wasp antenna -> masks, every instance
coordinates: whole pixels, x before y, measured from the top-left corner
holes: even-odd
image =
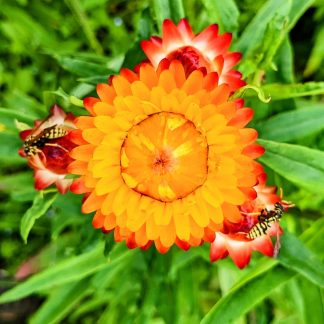
[[[245,216],[256,216],[260,214],[259,212],[251,212],[253,213],[243,212],[241,210],[241,214]]]
[[[282,202],[285,208],[290,208],[295,207],[295,204],[291,203],[293,202],[282,200]]]

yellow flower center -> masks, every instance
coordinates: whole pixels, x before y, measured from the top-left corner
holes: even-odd
[[[185,197],[194,191],[205,182],[207,175],[207,170],[208,148],[206,138],[196,129],[194,124],[182,115],[174,113],[163,112],[153,114],[130,129],[122,147],[121,156],[121,170],[124,181],[131,188],[137,192],[163,202],[169,202]]]

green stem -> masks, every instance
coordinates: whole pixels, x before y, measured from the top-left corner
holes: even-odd
[[[89,24],[88,19],[85,12],[80,4],[79,0],[65,0],[65,1],[67,5],[70,9],[71,11],[76,17],[83,30],[84,33],[89,42],[92,49],[98,54],[103,54],[103,48],[102,48]]]

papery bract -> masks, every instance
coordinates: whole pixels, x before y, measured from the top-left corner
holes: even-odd
[[[276,236],[277,241],[282,233],[278,222],[273,222],[265,235],[261,235],[253,239],[247,238],[247,235],[254,225],[259,222],[258,217],[263,209],[272,210],[275,208],[275,203],[279,202],[286,209],[292,205],[282,200],[282,197],[276,194],[278,188],[274,186],[266,186],[266,175],[261,168],[261,172],[258,178],[258,183],[254,188],[257,194],[256,198],[247,201],[240,206],[241,218],[239,222],[233,223],[225,221],[221,230],[217,232],[215,239],[211,246],[210,254],[210,258],[212,262],[225,258],[229,255],[239,268],[243,268],[249,264],[251,257],[252,251],[257,251],[265,255],[272,257],[277,252],[274,248],[271,236]]]
[[[85,98],[84,104],[91,116],[80,116],[76,122],[78,130],[73,132],[77,147],[70,152],[75,161],[70,164],[69,171],[82,176],[70,187],[73,192],[86,194],[82,209],[84,213],[96,212],[93,221],[94,228],[100,228],[105,232],[114,231],[116,241],[126,240],[127,246],[147,248],[153,241],[160,252],[166,252],[174,243],[184,249],[198,245],[205,241],[213,242],[217,230],[226,218],[234,223],[242,217],[237,207],[245,202],[256,182],[258,164],[253,160],[262,154],[264,149],[255,143],[257,131],[243,128],[252,119],[252,109],[242,108],[243,100],[229,101],[230,87],[225,84],[218,86],[218,78],[215,72],[205,74],[198,70],[187,75],[183,64],[177,60],[170,61],[165,58],[156,69],[150,64],[142,64],[138,74],[126,69],[111,79],[111,84],[100,84],[96,87],[99,98]]]
[[[143,50],[154,67],[157,67],[164,58],[171,60],[176,59],[182,62],[187,76],[194,70],[200,69],[206,73],[216,72],[218,76],[218,84],[228,84],[231,91],[234,91],[245,85],[240,72],[232,69],[240,60],[242,55],[238,52],[227,52],[233,36],[230,33],[218,34],[218,25],[212,24],[199,34],[195,35],[186,19],[181,19],[177,27],[171,20],[167,19],[163,21],[162,38],[154,36],[147,40],[142,41],[141,45]]]
[[[59,106],[54,105],[48,118],[44,120],[36,120],[34,128],[22,131],[20,134],[21,139],[25,141],[30,136],[36,136],[42,133],[46,128],[54,126],[66,128],[68,134],[62,137],[53,139],[47,139],[45,144],[40,148],[37,149],[37,153],[31,155],[27,155],[23,148],[19,150],[19,153],[22,157],[27,158],[29,166],[34,170],[35,186],[36,190],[42,190],[53,184],[55,184],[61,194],[66,193],[72,183],[73,179],[65,179],[67,173],[67,168],[72,159],[68,154],[75,145],[70,139],[70,131],[75,128],[73,121],[75,117],[71,114],[66,114]]]

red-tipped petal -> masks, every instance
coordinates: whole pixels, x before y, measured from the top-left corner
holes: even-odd
[[[221,55],[217,56],[213,61],[214,67],[218,74],[221,75],[223,70],[224,62],[224,57]]]
[[[244,106],[244,99],[240,98],[236,99],[234,101],[238,109],[243,108]]]
[[[226,72],[228,71],[240,61],[242,57],[242,54],[238,52],[231,52],[233,53],[228,53],[224,55],[224,72]]]
[[[93,218],[92,223],[93,227],[96,229],[102,228],[105,220],[105,215],[104,215],[99,211],[97,211]]]
[[[217,24],[213,24],[209,26],[195,37],[193,41],[194,44],[199,48],[203,50],[210,47],[209,46],[210,40],[215,39],[213,38],[217,39],[218,30],[218,26]]]
[[[254,251],[258,251],[263,254],[268,256],[271,257],[274,255],[274,249],[273,244],[269,236],[267,235],[265,235],[261,237],[255,239],[251,242],[252,248]]]
[[[189,23],[188,22],[185,18],[182,18],[179,23],[178,25],[178,29],[182,36],[185,40],[191,40],[194,36],[194,34]]]
[[[251,247],[250,242],[240,241],[232,239],[227,239],[227,248],[230,256],[233,260],[236,265],[241,269],[242,269],[248,265],[250,261],[251,257]]]
[[[169,68],[170,64],[170,62],[167,58],[163,58],[165,59],[161,60],[159,64],[157,69],[157,73],[158,75],[162,73],[161,72]]]
[[[254,159],[259,157],[264,154],[265,150],[261,145],[255,144],[251,144],[243,149],[243,154],[244,154]]]
[[[82,131],[78,129],[71,131],[67,136],[69,140],[76,144],[76,145],[80,145],[87,144],[87,142],[83,139],[82,135]]]
[[[182,37],[179,31],[172,21],[169,19],[165,19],[163,23],[162,30],[163,48],[169,50],[167,51],[171,51],[183,45]]]
[[[159,63],[164,57],[164,53],[160,46],[149,41],[145,40],[143,40],[142,42],[141,40],[141,45],[142,49],[148,58],[152,63],[156,67]]]
[[[136,241],[135,240],[135,236],[133,232],[127,239],[126,242],[126,244],[129,249],[133,249],[137,247]]]
[[[255,189],[253,188],[242,188],[241,186],[240,190],[243,191],[246,196],[249,200],[253,200],[257,198],[257,193]]]
[[[162,39],[160,37],[156,36],[151,36],[150,39],[153,44],[160,46],[162,46]]]
[[[97,84],[96,90],[98,95],[99,96],[101,101],[111,104],[113,101],[116,95],[116,93],[113,87],[107,84],[101,83],[102,84]],[[114,77],[116,76],[112,76],[112,80]]]
[[[218,261],[216,260],[222,259],[228,256],[228,252],[226,246],[226,240],[223,235],[224,234],[218,233],[216,233],[216,236],[214,241],[211,245],[210,254],[210,261],[213,262]]]
[[[218,84],[219,77],[217,72],[212,72],[208,74],[207,75],[204,79],[203,83],[204,83],[203,87],[208,91],[210,91],[215,88]]]
[[[220,84],[225,84],[223,83],[229,84],[232,92],[246,85],[246,82],[240,78],[242,77],[240,76],[236,76],[225,74],[226,75],[222,75],[220,79]]]
[[[229,47],[231,43],[232,39],[232,34],[230,33],[224,33],[223,35],[219,36],[209,43],[209,48],[210,48],[217,53],[217,55],[225,53]]]
[[[190,246],[188,243],[181,240],[177,238],[175,242],[178,247],[186,251],[189,250]]]
[[[98,98],[88,97],[83,100],[84,107],[88,110],[88,111],[91,115],[95,115],[94,110],[93,112],[93,107],[96,103],[100,101]]]
[[[60,194],[64,194],[67,193],[73,181],[72,179],[58,179],[55,183],[57,187]]]
[[[162,245],[159,239],[158,239],[154,241],[155,246],[158,251],[159,252],[163,254],[165,254],[167,251],[168,253],[169,247],[166,247]]]
[[[254,113],[253,109],[249,108],[241,108],[236,111],[235,117],[234,117],[230,120],[229,125],[234,126],[236,126],[242,128],[245,126],[252,120]]]
[[[130,82],[132,83],[133,82],[137,80],[138,80],[138,75],[131,70],[130,70],[126,68],[122,68],[120,71],[120,75],[124,77]]]
[[[77,178],[79,179],[74,180],[70,187],[71,192],[72,192],[76,194],[83,194],[90,191],[89,190],[84,184],[84,180],[83,177]]]
[[[58,175],[49,171],[50,170],[36,170],[35,173],[35,189],[38,190],[42,190],[48,187],[54,183],[58,179]]]

